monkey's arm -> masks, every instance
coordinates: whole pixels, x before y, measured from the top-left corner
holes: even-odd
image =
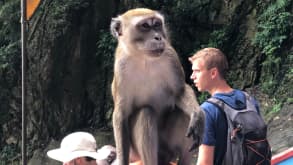
[[[189,85],[185,84],[184,92],[179,98],[176,102],[176,105],[182,110],[189,116],[190,116],[190,120],[189,125],[186,134],[187,137],[193,136],[192,137],[194,141],[193,145],[190,147],[190,151],[191,151],[197,148],[200,144],[201,143],[204,129],[204,121],[205,117],[204,116],[204,112],[201,110],[199,105],[197,101],[194,93],[192,89]]]

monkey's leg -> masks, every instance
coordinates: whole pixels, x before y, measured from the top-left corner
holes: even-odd
[[[130,140],[129,131],[128,120],[129,119],[124,116],[123,117],[123,113],[122,109],[115,109],[113,113],[113,120],[114,134],[116,146],[117,153],[117,157],[119,162],[119,165],[128,165],[129,163],[129,152]]]
[[[157,118],[155,113],[153,109],[147,108],[143,108],[139,110],[137,117],[133,126],[133,139],[135,147],[140,156],[141,159],[143,163],[143,165],[158,165],[158,137]]]
[[[160,153],[159,158],[161,162],[160,163],[159,165],[164,165],[169,164],[170,161],[176,161],[173,159],[179,157],[177,165],[190,165],[193,153],[194,152],[189,152],[189,148],[193,143],[193,139],[185,137],[185,132],[188,127],[189,121],[190,121],[189,116],[185,114],[182,110],[181,110],[177,108],[176,109],[172,111],[167,113],[167,116],[163,116],[167,119],[164,122],[163,128],[161,128],[159,123],[159,130],[162,130],[159,135],[160,135],[162,142],[160,140],[160,149],[159,147]],[[167,161],[162,162],[162,158],[166,158]],[[166,151],[168,152],[162,152],[162,150]]]
[[[190,165],[192,160],[192,154],[193,153],[189,152],[188,148],[190,147],[187,147],[185,151],[184,149],[181,154],[180,156],[179,154],[179,160],[177,164],[178,165]]]

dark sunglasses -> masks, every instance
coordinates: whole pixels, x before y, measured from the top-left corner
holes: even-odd
[[[88,162],[92,161],[97,160],[91,157],[86,156],[85,159],[87,162]]]

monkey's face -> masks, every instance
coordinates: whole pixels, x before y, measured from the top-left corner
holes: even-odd
[[[159,54],[163,52],[165,48],[165,35],[163,29],[163,24],[162,20],[156,17],[147,17],[149,18],[144,18],[136,23],[132,28],[129,28],[128,35],[129,33],[128,41],[130,45],[131,46],[141,52],[144,52],[152,54]]]
[[[155,11],[142,9],[135,9],[130,11],[117,18],[112,19],[111,27],[112,33],[118,40],[122,47],[126,52],[137,53],[146,53],[152,55],[160,55],[164,51],[167,42],[166,37],[166,30],[164,24],[164,19],[162,15]]]

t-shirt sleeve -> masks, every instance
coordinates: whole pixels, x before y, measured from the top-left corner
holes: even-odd
[[[215,146],[216,144],[216,138],[215,131],[216,133],[215,122],[215,115],[213,115],[213,111],[212,106],[209,106],[205,103],[201,105],[201,108],[204,110],[205,114],[205,127],[203,139],[202,145],[203,144],[211,146]],[[215,112],[215,109],[214,110]]]

